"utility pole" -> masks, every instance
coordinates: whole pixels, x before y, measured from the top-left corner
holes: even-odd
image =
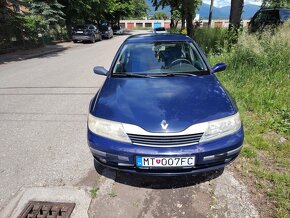
[[[214,0],[211,0],[210,7],[209,15],[208,24],[209,29],[211,26],[212,18],[212,14],[213,8]]]

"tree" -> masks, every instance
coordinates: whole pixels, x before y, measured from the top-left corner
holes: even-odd
[[[17,41],[22,40],[23,40],[22,30],[25,22],[23,14],[19,13],[12,8],[14,7],[9,6],[6,0],[0,0],[0,48],[3,49],[10,46],[11,42],[11,38],[16,38]],[[19,1],[14,1],[14,3],[18,6],[24,5],[24,3]]]
[[[230,18],[229,21],[229,29],[232,30],[232,29],[236,31],[237,30],[240,28],[241,24],[241,17],[244,4],[244,0],[231,0]]]
[[[208,27],[212,26],[211,25],[212,17],[213,8],[214,0],[211,0],[210,5],[209,17],[208,22]]]
[[[28,1],[30,10],[30,13],[35,16],[39,16],[43,17],[44,21],[48,26],[52,24],[54,24],[62,20],[64,20],[63,15],[64,17],[64,14],[61,9],[64,7],[64,6],[58,3],[57,0],[43,1],[39,0],[35,0],[33,1]]]
[[[277,8],[290,7],[290,1],[288,0],[263,0],[261,7],[264,8],[269,8],[267,7],[273,8]]]
[[[171,21],[172,20],[174,25],[170,27],[172,28],[175,27],[173,28],[177,28],[178,24],[178,22],[182,19],[180,10],[173,10],[171,17]],[[174,23],[175,20],[175,25]]]
[[[149,7],[145,0],[133,0],[133,11],[131,16],[133,17],[131,18],[140,19],[144,17],[147,17],[148,15],[147,11],[149,10]]]
[[[185,21],[186,19],[187,27],[187,34],[191,37],[195,36],[194,35],[194,28],[192,23],[193,19],[195,16],[196,10],[199,5],[202,1],[200,0],[152,0],[153,6],[155,6],[155,10],[157,10],[161,5],[161,7],[170,6],[171,8],[171,17],[173,17],[172,15],[174,10],[179,10],[181,14],[182,28],[186,27],[185,26]],[[171,27],[173,26],[171,23]]]
[[[168,17],[166,13],[167,12],[161,11],[156,11],[153,15],[151,19],[160,20],[164,20],[168,19]]]
[[[185,17],[187,30],[187,35],[191,37],[192,39],[194,35],[193,20],[193,16],[194,4],[194,0],[183,0],[182,2],[184,10]]]
[[[70,35],[71,37],[72,26],[75,24],[81,23],[90,19],[91,15],[92,5],[99,2],[99,0],[58,0],[59,3],[65,7],[62,8],[62,12],[66,15],[64,17],[69,37]]]
[[[182,15],[182,9],[181,11],[182,4],[182,0],[152,0],[152,3],[155,8],[155,12],[156,11],[161,7],[162,9],[167,6],[170,6],[171,10],[170,9],[171,16],[171,20],[170,27],[173,28],[174,26],[174,20],[173,18],[175,14],[176,16],[176,12],[173,11],[179,10]]]

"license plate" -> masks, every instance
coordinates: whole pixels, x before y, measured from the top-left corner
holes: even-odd
[[[76,31],[76,33],[83,33],[83,31]]]
[[[195,164],[195,158],[194,156],[188,157],[143,157],[137,156],[136,159],[136,166],[139,167],[150,167],[154,168],[169,167],[193,167]]]

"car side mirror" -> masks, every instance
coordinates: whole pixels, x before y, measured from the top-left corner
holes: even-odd
[[[96,68],[95,66],[93,70],[95,74],[102,75],[107,75],[108,71],[108,69],[107,71],[104,67],[100,66],[96,66]]]
[[[216,65],[212,67],[212,72],[214,73],[224,71],[227,67],[228,66],[224,63],[220,63],[216,64]]]

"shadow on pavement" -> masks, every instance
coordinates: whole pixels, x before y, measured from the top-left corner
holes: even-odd
[[[5,64],[11,62],[20,61],[24,60],[38,57],[41,58],[54,57],[58,56],[58,53],[63,51],[69,48],[69,47],[57,44],[53,45],[48,45],[46,46],[33,49],[23,50],[19,50],[11,53],[3,54],[0,55],[0,64]]]
[[[209,181],[213,179],[217,178],[223,174],[224,168],[220,169],[203,173],[199,173],[190,175],[174,176],[167,176],[161,177],[135,174],[120,172],[116,172],[115,182],[135,187],[139,187],[151,189],[172,189],[185,187],[192,186]],[[106,175],[102,172],[104,168],[98,168],[98,173],[106,177]]]

